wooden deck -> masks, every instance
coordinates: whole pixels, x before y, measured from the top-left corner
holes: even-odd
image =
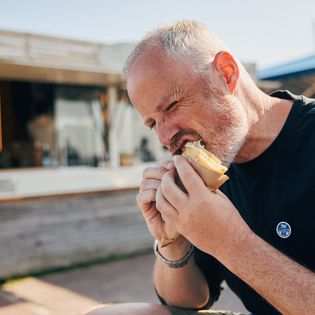
[[[99,302],[58,286],[50,284],[41,280],[33,278],[28,278],[7,284],[2,287],[3,291],[0,294],[6,298],[9,302],[5,305],[0,305],[0,315],[62,315],[81,315],[99,303]]]

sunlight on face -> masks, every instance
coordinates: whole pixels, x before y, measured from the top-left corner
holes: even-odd
[[[217,87],[213,88],[217,83],[205,84],[205,79],[188,64],[178,60],[167,58],[163,52],[157,49],[149,51],[139,58],[132,67],[127,77],[127,88],[131,101],[149,127],[153,127],[161,143],[165,146],[174,154],[181,148],[186,141],[203,140],[206,149],[216,155],[227,166],[233,161],[244,141],[248,128],[246,112],[236,96],[222,92]]]

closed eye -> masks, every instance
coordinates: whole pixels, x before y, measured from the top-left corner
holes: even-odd
[[[166,108],[165,112],[167,112],[173,108],[178,102],[179,101],[175,101],[173,102]]]
[[[173,102],[167,107],[166,108],[164,112],[165,112],[165,113],[169,111],[175,107],[177,105],[178,101],[175,101]],[[152,123],[150,119],[150,122],[145,123],[150,129],[154,129],[154,128],[156,124],[156,123],[152,118]]]

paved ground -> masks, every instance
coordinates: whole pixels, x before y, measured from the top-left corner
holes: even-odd
[[[157,303],[158,301],[153,290],[152,275],[151,277],[154,258],[152,254],[147,254],[111,263],[94,265],[89,267],[75,269],[70,271],[52,274],[41,277],[41,280],[67,289],[103,303],[118,302],[153,302]],[[227,309],[247,313],[247,312],[237,297],[227,288],[225,288],[219,300],[214,307],[217,309]]]

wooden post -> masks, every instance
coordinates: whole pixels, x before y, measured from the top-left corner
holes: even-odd
[[[0,92],[0,152],[2,152],[3,148],[2,133],[2,123],[1,108],[1,90]]]
[[[111,125],[109,133],[109,146],[110,160],[110,164],[111,168],[118,168],[120,165],[120,160],[118,142],[115,134],[112,127],[113,123],[111,121]],[[110,121],[111,119],[112,121],[113,117],[114,106],[117,106],[118,98],[118,91],[117,86],[108,86],[108,101],[109,105]]]

